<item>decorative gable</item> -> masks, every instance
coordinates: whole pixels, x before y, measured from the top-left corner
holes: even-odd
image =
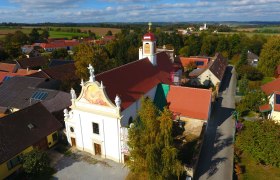
[[[116,108],[116,107],[111,101],[108,97],[105,91],[105,89],[103,85],[96,81],[92,82],[87,82],[82,88],[81,94],[80,95],[77,99],[76,101],[86,103],[98,105],[103,106],[112,107]]]

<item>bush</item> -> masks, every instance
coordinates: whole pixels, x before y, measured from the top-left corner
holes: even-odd
[[[37,150],[39,149],[35,149],[30,152],[24,155],[23,158],[23,167],[24,171],[28,176],[32,178],[37,177],[45,176],[47,174],[51,171],[50,164],[50,160],[48,156],[45,152],[41,151]]]
[[[253,81],[262,80],[264,76],[257,68],[256,70],[256,68],[249,65],[244,65],[240,66],[237,70],[237,71],[239,78],[241,78],[245,76],[246,74],[248,79],[249,80]]]
[[[242,150],[246,152],[251,154],[254,159],[259,163],[266,165],[271,165],[276,167],[280,167],[280,143],[279,139],[280,135],[280,125],[271,120],[266,120],[262,121],[254,121],[256,122],[246,121],[244,123],[245,127],[243,131],[241,131],[241,133],[237,135],[236,142],[236,146]]]

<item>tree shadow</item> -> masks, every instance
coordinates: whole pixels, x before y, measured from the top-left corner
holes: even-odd
[[[219,92],[223,92],[224,91],[229,87],[232,75],[233,67],[231,66],[227,66],[224,76],[222,80],[221,85],[219,91]]]

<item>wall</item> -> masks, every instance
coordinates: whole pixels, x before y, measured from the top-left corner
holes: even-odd
[[[220,83],[220,80],[208,69],[204,72],[199,76],[198,75],[199,80],[202,85],[206,85],[207,86],[206,82],[209,81],[209,78],[214,86],[218,83]]]
[[[21,167],[21,165],[17,165],[17,166],[10,170],[8,170],[7,163],[9,161],[7,161],[1,164],[0,165],[0,179],[3,179],[7,177],[13,173]],[[33,147],[31,146],[27,148],[20,153],[15,156],[12,158],[9,159],[13,159],[15,157],[21,154],[25,154],[31,151],[32,149],[33,151]]]

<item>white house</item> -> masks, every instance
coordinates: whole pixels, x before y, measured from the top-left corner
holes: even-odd
[[[192,77],[191,79],[191,83],[194,84],[200,85],[204,85],[208,86],[210,83],[215,86],[219,86],[220,85],[222,80],[228,64],[226,59],[224,59],[222,55],[219,53],[217,53],[213,59],[212,62],[210,62],[207,68],[196,69],[188,75]]]
[[[261,88],[263,91],[267,96],[269,100],[269,103],[261,106],[259,108],[260,112],[261,112],[268,118],[280,123],[280,78],[278,78],[273,81],[263,85]]]
[[[204,22],[204,26],[200,26],[199,30],[201,31],[209,29],[207,27],[207,26],[206,22],[205,24]]]

